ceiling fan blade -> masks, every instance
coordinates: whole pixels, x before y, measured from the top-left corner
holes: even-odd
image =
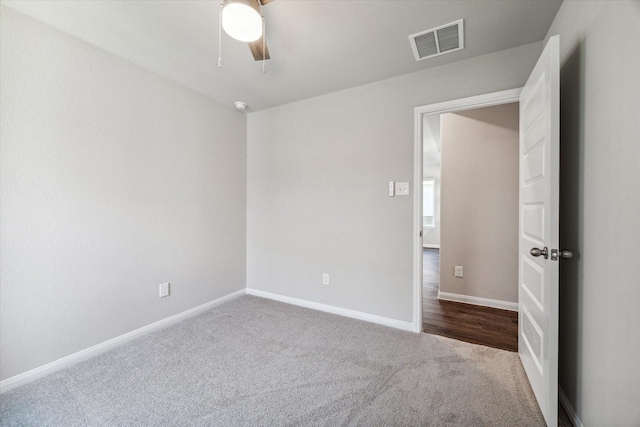
[[[253,42],[249,42],[248,44],[255,61],[263,61],[263,38],[261,38]],[[264,57],[264,59],[270,59],[270,56],[268,47],[265,42],[264,46],[266,51]]]
[[[274,0],[259,0],[261,5],[263,5],[263,6],[273,1]]]

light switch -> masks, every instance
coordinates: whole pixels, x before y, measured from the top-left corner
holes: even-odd
[[[395,184],[392,180],[390,183],[389,181],[389,187],[388,192],[389,190],[389,196],[392,197],[395,195]]]
[[[397,196],[409,195],[409,182],[396,182],[395,185],[395,192]]]

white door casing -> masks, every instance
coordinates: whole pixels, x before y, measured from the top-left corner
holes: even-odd
[[[519,296],[518,353],[548,427],[557,424],[558,396],[558,328],[559,306],[558,261],[552,259],[551,251],[559,249],[559,36],[550,38],[521,93],[520,102],[520,158],[519,245]],[[549,256],[532,256],[531,248],[547,249]]]
[[[423,152],[422,137],[423,115],[442,114],[488,107],[520,101],[521,88],[512,89],[496,92],[416,107],[414,111],[414,188],[421,188],[423,179]],[[414,260],[413,265],[414,269],[413,281],[414,285],[413,300],[413,331],[417,333],[422,332],[422,285],[423,253],[422,237],[421,233],[423,221],[422,214],[422,191],[414,191]]]

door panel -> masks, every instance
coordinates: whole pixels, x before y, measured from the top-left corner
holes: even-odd
[[[519,253],[519,333],[518,352],[547,425],[557,425],[558,375],[558,262],[542,256],[535,257],[529,252],[533,248],[558,248],[559,144],[559,37],[555,36],[550,39],[523,90],[520,99],[520,188]]]
[[[543,205],[538,205],[532,204],[523,206],[523,229],[524,237],[526,237],[532,245],[537,246],[542,245],[544,240],[544,220],[545,210]]]
[[[544,295],[544,270],[535,263],[527,258],[523,258],[521,267],[523,271],[522,289],[525,290],[532,301],[531,302],[537,305],[542,309],[542,303]]]

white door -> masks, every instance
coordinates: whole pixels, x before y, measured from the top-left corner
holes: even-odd
[[[520,103],[520,175],[519,238],[519,327],[518,351],[531,385],[548,426],[557,426],[558,378],[558,311],[559,295],[558,286],[559,208],[559,36],[554,36],[547,43],[521,94]]]

